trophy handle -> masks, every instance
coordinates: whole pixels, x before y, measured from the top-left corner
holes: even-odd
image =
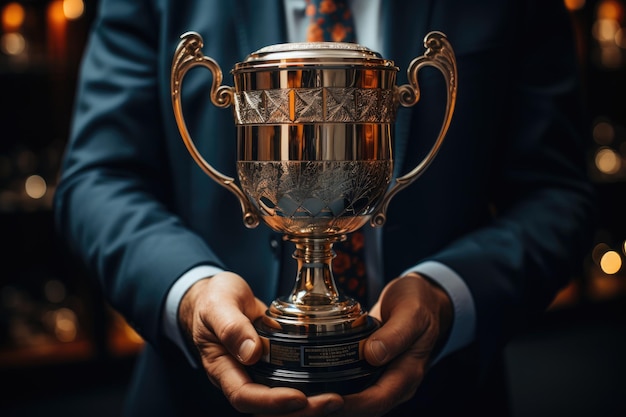
[[[407,73],[409,83],[396,88],[397,100],[403,107],[410,107],[416,104],[420,98],[420,88],[418,82],[418,73],[421,68],[427,66],[432,66],[438,69],[443,75],[448,86],[446,111],[442,126],[437,138],[429,152],[413,170],[403,176],[396,178],[394,183],[383,198],[378,208],[371,218],[371,225],[375,227],[382,226],[386,220],[386,212],[390,201],[397,193],[411,184],[423,173],[433,160],[439,150],[450,124],[456,101],[457,87],[457,69],[455,56],[452,47],[444,34],[435,30],[424,37],[425,54],[414,59],[409,66]]]
[[[221,85],[223,77],[222,72],[216,61],[209,57],[203,55],[201,50],[203,46],[203,39],[198,33],[189,31],[181,35],[181,40],[176,49],[172,64],[171,77],[171,83],[172,103],[176,122],[184,143],[194,160],[209,177],[232,192],[239,200],[242,208],[244,224],[249,228],[253,228],[259,225],[259,218],[254,208],[241,189],[235,182],[234,178],[225,175],[214,168],[205,160],[196,147],[188,131],[182,110],[181,97],[182,81],[188,70],[197,66],[201,66],[210,70],[213,77],[211,91],[211,100],[214,105],[220,108],[227,108],[233,103],[234,95],[234,89],[229,86]]]

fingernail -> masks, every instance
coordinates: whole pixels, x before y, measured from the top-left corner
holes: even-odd
[[[242,362],[246,362],[250,359],[254,352],[255,347],[255,343],[254,341],[250,339],[246,339],[240,346],[238,353],[238,359]]]
[[[370,347],[371,352],[376,360],[380,363],[382,364],[386,360],[388,353],[386,348],[383,342],[379,340],[375,340],[371,342]]]

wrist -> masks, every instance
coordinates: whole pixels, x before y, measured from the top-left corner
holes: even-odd
[[[199,297],[207,291],[208,282],[210,277],[206,277],[201,279],[200,279],[191,285],[181,298],[178,311],[178,323],[188,341],[192,341],[192,331],[195,318],[194,316]]]

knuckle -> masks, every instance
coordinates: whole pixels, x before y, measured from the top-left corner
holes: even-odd
[[[225,342],[233,341],[240,333],[240,326],[238,321],[233,318],[229,318],[221,325],[216,335],[220,341]]]

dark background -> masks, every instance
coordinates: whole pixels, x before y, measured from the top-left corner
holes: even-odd
[[[95,12],[95,0],[28,0],[16,2],[0,1],[0,219],[0,384],[0,416],[117,416],[136,353],[143,347],[140,339],[90,285],[84,270],[70,257],[53,232],[51,206],[59,164],[66,138],[78,65],[84,46],[86,32]],[[559,295],[542,319],[513,341],[507,349],[509,393],[514,417],[539,416],[626,416],[626,270],[625,266],[626,216],[626,6],[622,0],[565,0],[575,25],[586,98],[592,118],[588,133],[588,173],[598,190],[599,217],[594,249],[580,262],[580,272]]]

